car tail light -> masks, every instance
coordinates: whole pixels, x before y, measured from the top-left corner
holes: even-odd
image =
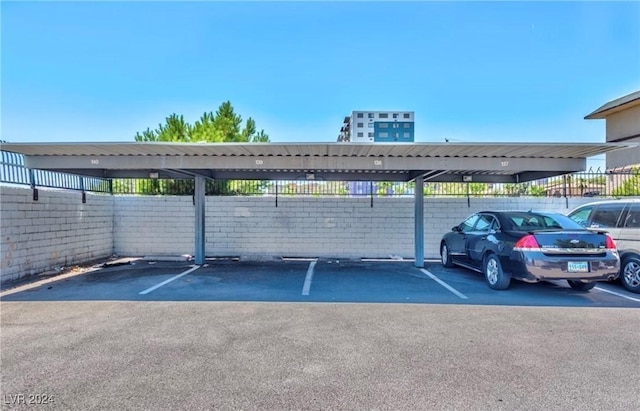
[[[516,242],[514,246],[515,248],[528,249],[536,248],[540,248],[540,246],[537,241],[535,237],[530,234],[523,237]]]
[[[615,249],[617,248],[615,243],[613,239],[610,235],[606,234],[605,235],[606,241],[605,243],[606,249]]]

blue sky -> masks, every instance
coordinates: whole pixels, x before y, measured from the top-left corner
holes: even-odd
[[[583,120],[585,115],[608,101],[640,89],[640,2],[249,2],[243,3],[211,2],[1,2],[2,139],[13,142],[78,141],[132,141],[136,132],[155,127],[172,113],[182,114],[192,123],[205,111],[215,111],[222,101],[229,100],[243,117],[253,117],[275,142],[334,142],[343,118],[353,110],[413,110],[416,116],[416,141],[505,142],[604,142],[604,120]]]

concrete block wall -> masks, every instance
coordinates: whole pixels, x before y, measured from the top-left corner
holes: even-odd
[[[1,231],[0,254],[0,277],[3,281],[50,270],[56,267],[69,266],[111,255],[113,248],[113,232],[112,228],[113,210],[113,199],[110,195],[86,194],[87,202],[83,204],[80,192],[39,189],[39,201],[33,201],[33,192],[29,188],[0,185],[0,223]]]
[[[206,243],[206,253],[212,255],[228,255],[253,256],[269,255],[299,257],[363,257],[384,256],[413,247],[413,235],[412,214],[407,214],[412,203],[403,199],[374,199],[374,207],[370,208],[370,198],[280,197],[276,206],[275,198],[233,197],[207,198]]]
[[[28,188],[0,185],[1,279],[6,280],[108,256],[114,253],[125,256],[194,254],[194,207],[190,196],[113,196],[87,193],[87,203],[82,205],[80,192],[39,189],[39,201],[32,201],[32,191]],[[300,257],[385,258],[393,254],[408,258],[414,257],[414,198],[374,198],[372,208],[370,198],[279,197],[277,206],[275,197],[206,197],[206,256],[241,256],[251,258],[282,256]],[[439,242],[443,234],[473,212],[489,209],[540,209],[564,212],[593,199],[579,198],[563,198],[471,198],[469,205],[466,198],[435,198],[425,197],[425,258],[438,258]]]
[[[118,255],[139,257],[151,255],[178,255],[194,253],[194,212],[193,199],[189,196],[114,196],[113,230],[114,238],[114,253]]]
[[[274,197],[206,197],[205,251],[208,256],[236,256],[257,257],[270,256],[359,258],[364,257],[388,257],[392,254],[411,259],[414,255],[413,198],[374,198],[372,208],[370,198],[284,197],[278,198],[277,208]],[[194,254],[194,208],[191,197],[117,197],[115,203],[114,234],[115,253],[122,255]],[[469,205],[466,198],[427,198],[425,200],[425,258],[437,258],[439,250],[441,236],[473,212],[489,209],[535,209],[564,212],[593,199],[585,198],[571,198],[568,202],[563,198],[471,198]]]

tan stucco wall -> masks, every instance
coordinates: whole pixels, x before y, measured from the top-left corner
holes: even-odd
[[[640,105],[638,105],[610,115],[606,117],[606,142],[612,142],[621,141],[621,138],[625,142],[636,142],[640,143]],[[640,164],[640,147],[611,152],[606,154],[606,169],[622,168],[630,166]],[[639,136],[631,139],[627,138],[632,136]]]
[[[634,148],[619,150],[607,153],[606,156],[606,168],[608,169],[621,168],[630,166],[640,164],[640,146]],[[626,142],[630,142],[634,141],[640,143],[640,138],[636,138],[638,139],[625,141]]]
[[[640,135],[640,105],[630,108],[610,115],[606,117],[606,142],[614,142],[620,139],[636,135]]]

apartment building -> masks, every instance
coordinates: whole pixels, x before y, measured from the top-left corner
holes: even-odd
[[[338,142],[414,142],[415,133],[414,122],[414,112],[406,111],[353,111],[351,115],[344,118],[344,121],[337,139]]]

